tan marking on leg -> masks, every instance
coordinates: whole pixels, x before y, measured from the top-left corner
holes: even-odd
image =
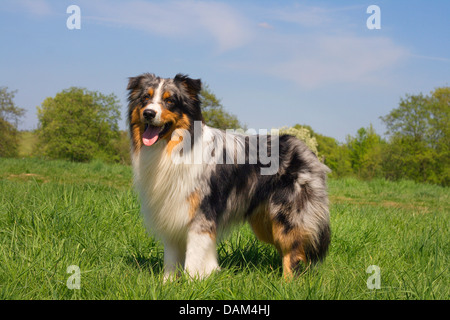
[[[197,190],[193,192],[188,196],[189,208],[188,215],[189,213],[189,219],[191,220],[194,218],[198,208],[200,205],[200,192]]]
[[[293,275],[291,263],[291,253],[289,252],[282,254],[282,260],[283,272],[283,276],[285,280],[291,280],[293,279]]]
[[[295,267],[302,261],[307,264],[304,248],[305,245],[309,245],[309,237],[308,233],[298,227],[294,227],[286,232],[286,225],[271,219],[267,204],[264,204],[257,207],[253,212],[248,220],[252,228],[258,239],[267,243],[272,244],[276,247],[282,258],[283,275],[286,280],[290,280],[294,278]]]
[[[279,223],[274,222],[273,226],[274,232],[274,242],[276,247],[279,248],[279,251],[282,257],[283,265],[283,272],[284,278],[288,280],[293,279],[294,275],[295,269],[301,261],[306,263],[306,258],[304,250],[304,246],[307,240],[307,236],[300,228],[296,227],[293,228],[287,232],[285,232],[285,226]]]

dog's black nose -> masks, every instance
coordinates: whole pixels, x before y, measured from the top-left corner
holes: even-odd
[[[154,119],[156,115],[156,111],[155,111],[151,109],[146,109],[145,111],[144,109],[143,116],[146,120],[150,120]]]

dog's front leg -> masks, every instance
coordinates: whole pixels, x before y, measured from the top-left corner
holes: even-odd
[[[203,279],[209,275],[215,270],[219,269],[217,252],[216,247],[216,235],[209,232],[195,230],[195,227],[193,231],[192,228],[188,233],[185,267],[185,271],[193,278]]]
[[[177,271],[180,271],[184,264],[185,260],[186,246],[181,244],[170,241],[164,241],[164,281],[166,281],[176,277],[177,275]]]

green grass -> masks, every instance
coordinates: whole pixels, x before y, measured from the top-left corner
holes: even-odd
[[[248,226],[237,227],[218,247],[221,271],[202,281],[191,281],[184,276],[172,283],[162,283],[163,247],[145,233],[139,212],[139,204],[131,186],[132,172],[128,166],[108,165],[98,161],[86,164],[32,159],[0,159],[0,299],[449,299],[449,189],[406,181],[394,182],[379,180],[364,182],[353,179],[329,180],[331,207],[332,244],[326,261],[290,283],[283,280],[280,260],[275,249],[256,240]],[[371,265],[380,266],[381,289],[368,290],[366,269]],[[70,275],[66,272],[69,265],[79,265],[81,273],[81,289],[69,290],[66,283]]]

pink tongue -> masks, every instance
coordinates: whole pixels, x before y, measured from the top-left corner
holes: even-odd
[[[143,132],[142,140],[144,144],[144,145],[149,146],[153,145],[158,139],[158,136],[161,128],[153,126],[148,126],[144,133]]]

